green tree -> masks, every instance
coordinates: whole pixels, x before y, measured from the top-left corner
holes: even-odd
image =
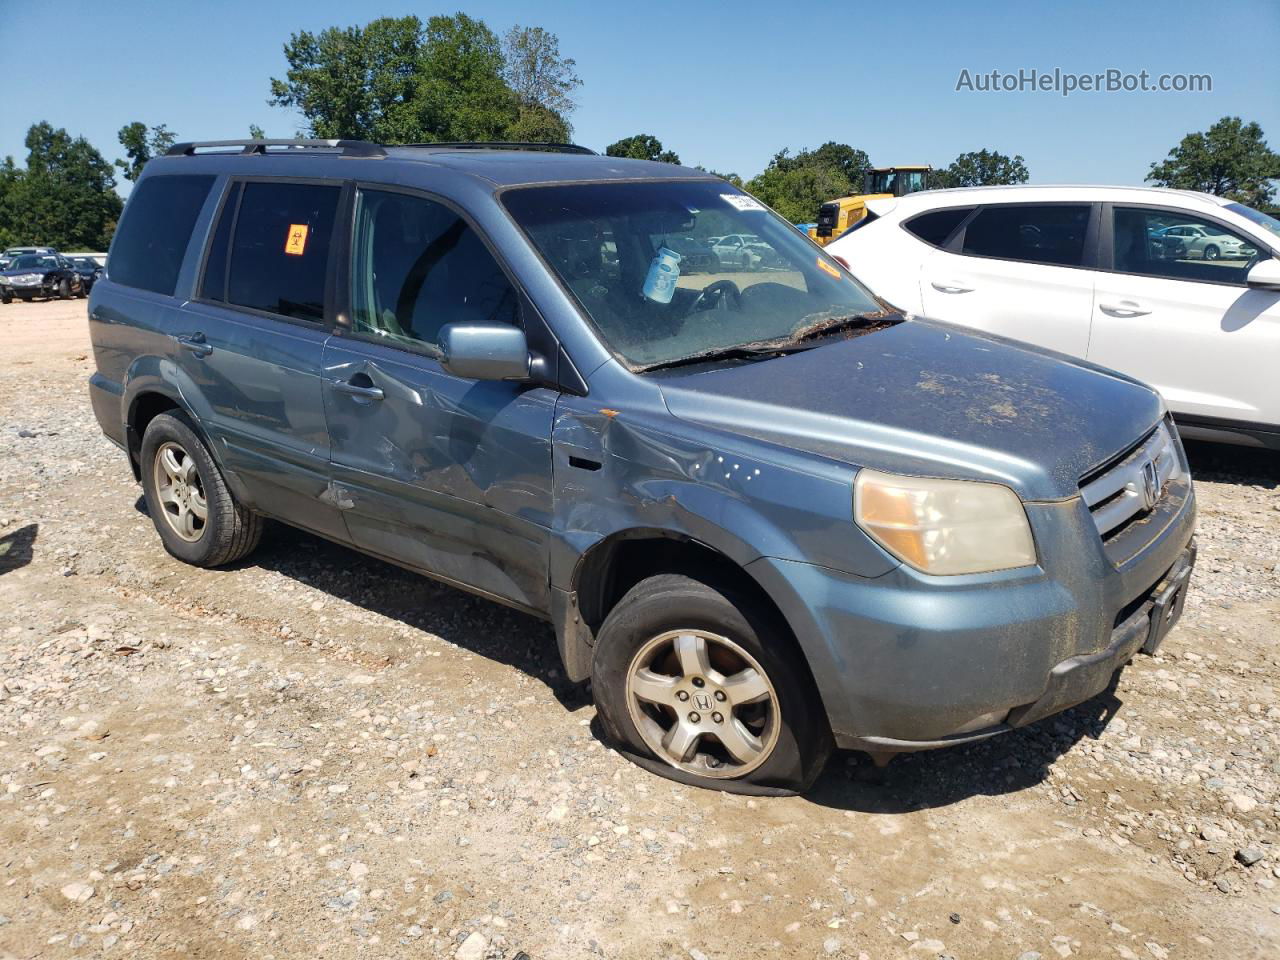
[[[123,205],[116,191],[112,165],[83,137],[72,138],[65,130],[41,121],[30,128],[25,141],[28,152],[26,169],[18,169],[10,157],[0,167],[0,233],[8,244],[48,244],[64,249],[106,249]]]
[[[522,130],[544,131],[549,133],[563,127],[563,140],[567,140],[573,130],[566,117],[577,107],[571,93],[582,84],[575,71],[575,60],[560,56],[558,37],[540,27],[515,26],[503,37],[504,79],[518,99],[520,114],[517,124]],[[513,131],[512,139],[550,140],[551,136],[515,136]]]
[[[1230,198],[1253,207],[1263,207],[1271,203],[1275,190],[1273,181],[1280,178],[1280,156],[1267,145],[1261,127],[1255,122],[1245,123],[1238,117],[1223,117],[1205,132],[1189,133],[1162,163],[1153,163],[1145,179],[1159,186],[1199,191]]]
[[[830,141],[815,149],[804,149],[793,155],[787,148],[776,153],[765,170],[746,184],[746,189],[793,222],[806,222],[816,218],[819,206],[826,201],[860,192],[864,174],[871,167],[867,153],[849,145]]]
[[[606,156],[664,162],[679,165],[680,160],[677,154],[664,148],[660,140],[649,134],[637,134],[620,140],[606,147]]]
[[[0,250],[19,243],[19,235],[15,230],[15,225],[18,221],[18,214],[16,190],[23,171],[17,169],[13,156],[6,156],[0,164]]]
[[[263,128],[255,124],[251,123],[249,126],[249,139],[254,140],[262,140],[267,139]]]
[[[518,99],[502,78],[504,64],[501,46],[497,38],[482,21],[460,13],[453,16],[433,16],[428,20],[421,60],[421,76],[415,100],[423,126],[423,141],[478,141],[507,139],[507,131],[519,118]]]
[[[288,67],[284,80],[272,78],[270,104],[296,109],[303,117],[310,135],[322,138],[356,138],[388,143],[403,143],[460,140],[566,140],[570,134],[565,115],[573,106],[569,94],[578,84],[572,60],[560,57],[558,39],[540,28],[517,28],[508,35],[506,48],[483,22],[460,12],[452,16],[433,16],[424,23],[417,17],[379,18],[365,25],[294,33],[283,48]]]
[[[412,142],[421,139],[422,125],[416,98],[420,83],[424,40],[422,23],[415,15],[398,18],[378,18],[363,27],[328,28],[315,35],[307,30],[293,34],[283,48],[288,67],[285,80],[271,78],[269,104],[294,108],[305,118],[310,135],[322,138],[354,138],[390,143]]]
[[[871,167],[870,159],[866,153],[849,145],[828,141],[815,150],[802,150],[793,156],[785,149],[775,155],[770,165],[784,172],[789,172],[806,167],[828,167],[839,171],[856,190],[860,190],[864,175]]]
[[[761,173],[747,182],[745,189],[792,222],[814,221],[821,203],[852,193],[855,189],[842,170],[834,166],[818,164],[793,167],[772,164]]]
[[[935,172],[933,179],[935,185],[943,187],[965,187],[989,185],[1004,185],[1028,182],[1029,174],[1022,155],[1016,155],[1011,158],[998,152],[983,149],[960,154],[947,168]]]
[[[571,128],[567,122],[560,114],[538,105],[523,105],[519,108],[517,119],[507,130],[506,139],[519,142],[556,143],[567,143],[571,138]]]
[[[115,166],[120,168],[127,180],[136,181],[140,175],[144,166],[152,157],[163,154],[176,140],[176,134],[168,130],[164,124],[158,124],[148,129],[144,123],[136,121],[121,128],[118,134],[119,141],[125,149],[128,160],[115,160]]]

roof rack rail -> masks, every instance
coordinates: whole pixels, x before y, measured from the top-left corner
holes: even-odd
[[[233,148],[238,148],[241,155],[261,155],[311,151],[337,152],[344,156],[375,157],[385,156],[385,150],[381,145],[367,141],[346,139],[258,139],[254,140],[231,140],[182,142],[172,145],[166,152],[166,156],[194,156],[203,153],[231,153]]]
[[[488,149],[522,151],[536,151],[575,154],[596,155],[595,151],[583,146],[568,143],[501,141],[465,141],[461,142],[436,142],[407,144],[404,146],[453,150],[457,149],[466,150],[474,149],[479,150]]]

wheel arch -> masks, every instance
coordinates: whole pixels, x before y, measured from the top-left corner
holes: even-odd
[[[568,590],[553,590],[553,619],[568,678],[579,682],[589,676],[596,635],[605,618],[627,591],[645,578],[662,573],[682,573],[711,584],[726,586],[758,603],[785,633],[780,642],[788,644],[808,678],[817,686],[805,647],[794,625],[767,588],[755,575],[748,564],[740,561],[729,551],[685,532],[653,527],[633,527],[612,532],[584,551],[573,569]]]
[[[228,472],[202,419],[188,399],[189,391],[183,391],[179,385],[161,375],[158,358],[146,357],[137,359],[129,370],[121,400],[126,449],[135,480],[141,479],[141,443],[147,426],[155,416],[175,409],[184,414],[218,466],[237,497],[241,497],[243,490],[238,478]]]

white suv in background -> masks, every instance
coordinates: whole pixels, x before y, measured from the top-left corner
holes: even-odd
[[[906,311],[1037,344],[1118,370],[1158,387],[1186,436],[1280,448],[1280,259],[1280,221],[1227,199],[1199,193],[1151,188],[1084,186],[1010,186],[931,191],[867,202],[869,217],[827,247],[885,299]]]

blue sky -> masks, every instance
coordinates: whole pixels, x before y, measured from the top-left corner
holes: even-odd
[[[608,3],[494,0],[461,6],[499,33],[516,23],[542,26],[560,36],[563,53],[576,59],[582,81],[574,139],[596,149],[632,132],[654,133],[686,162],[751,176],[781,147],[800,148],[836,139],[866,150],[875,163],[948,162],[961,152],[986,147],[1024,155],[1034,182],[1141,182],[1151,161],[1161,159],[1182,136],[1231,113],[1261,123],[1275,149],[1280,143],[1280,1],[1244,0],[1230,4],[1082,2],[891,3],[681,2]],[[0,71],[6,91],[0,106],[0,152],[24,160],[23,138],[29,124],[43,119],[89,138],[109,159],[121,155],[115,132],[128,121],[164,122],[184,139],[240,138],[254,122],[273,136],[290,136],[302,121],[289,111],[267,106],[268,79],[285,75],[282,45],[293,31],[359,23],[380,15],[453,13],[459,6],[404,2],[361,4],[331,0],[224,0],[219,3],[61,0],[55,25],[42,4],[0,0],[4,23]],[[973,73],[1056,68],[1071,72],[1207,73],[1213,77],[1212,93],[979,93],[954,90],[962,68]]]

